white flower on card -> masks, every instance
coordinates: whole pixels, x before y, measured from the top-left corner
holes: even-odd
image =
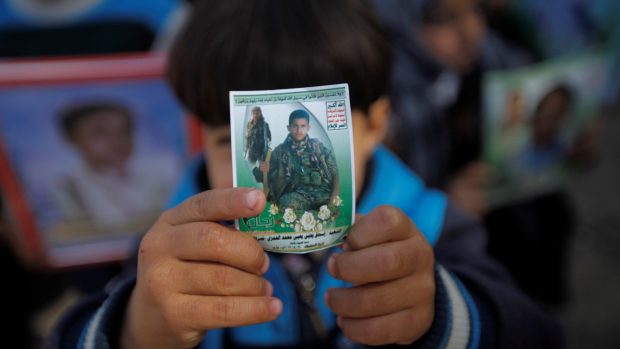
[[[318,222],[317,221],[316,227],[316,231],[320,231],[319,232],[323,230],[323,226],[322,223]]]
[[[270,207],[268,212],[272,215],[276,215],[279,211],[278,207],[276,206],[278,205],[272,204]]]
[[[343,202],[341,198],[339,197],[341,196],[336,196],[333,200],[333,204],[336,206],[341,206]]]
[[[331,212],[327,206],[328,205],[323,205],[319,208],[318,217],[322,220],[326,220],[331,216]]]
[[[316,221],[313,214],[309,212],[305,211],[300,220],[300,222],[304,230],[308,231],[313,230],[316,224]]]
[[[294,211],[290,208],[286,208],[284,212],[283,218],[286,223],[293,223],[297,218],[297,217]]]

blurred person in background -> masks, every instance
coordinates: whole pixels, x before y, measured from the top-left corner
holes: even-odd
[[[392,0],[384,1],[376,0],[375,5],[387,29],[396,52],[391,86],[392,108],[394,116],[390,128],[390,145],[403,160],[416,171],[431,185],[446,189],[456,203],[469,212],[478,215],[483,215],[486,209],[484,189],[488,171],[480,161],[481,143],[481,99],[482,77],[485,71],[520,67],[532,62],[528,53],[505,41],[488,29],[477,0]]]
[[[571,206],[561,191],[542,195],[531,200],[488,212],[486,191],[490,178],[490,169],[481,161],[482,141],[482,79],[486,71],[519,68],[534,61],[530,53],[506,41],[489,28],[478,0],[376,0],[374,4],[384,23],[396,52],[390,92],[393,116],[390,127],[389,146],[431,185],[445,189],[455,204],[471,214],[485,220],[489,233],[489,251],[508,267],[522,288],[540,302],[551,306],[562,305],[566,296],[565,276],[566,271],[565,252],[573,226]]]
[[[404,161],[421,175],[429,185],[449,189],[451,182],[455,198],[461,196],[458,191],[474,191],[461,183],[478,183],[478,177],[484,177],[485,168],[478,162],[481,144],[480,136],[481,78],[484,71],[522,66],[530,62],[528,54],[503,41],[486,27],[484,18],[476,1],[472,0],[417,0],[413,1],[397,0],[377,1],[375,6],[386,27],[395,50],[395,67],[392,74],[391,91],[393,118],[390,127],[389,144]],[[471,200],[455,200],[463,207],[476,214],[483,213],[484,205],[479,200],[475,203]]]

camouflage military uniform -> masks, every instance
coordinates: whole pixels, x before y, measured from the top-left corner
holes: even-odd
[[[297,210],[316,210],[322,205],[327,204],[332,194],[333,188],[338,175],[336,161],[332,151],[316,139],[311,139],[307,136],[302,142],[295,142],[289,134],[283,143],[275,148],[271,156],[269,174],[269,200],[276,203],[281,209],[290,208]]]
[[[252,121],[248,122],[246,129],[246,157],[251,163],[255,163],[258,160],[263,160],[265,155],[266,150],[271,140],[271,133],[268,124],[262,116],[255,123]]]

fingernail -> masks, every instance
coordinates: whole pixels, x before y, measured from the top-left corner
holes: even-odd
[[[282,302],[278,299],[276,298],[271,301],[269,306],[270,310],[273,315],[278,315],[281,313],[282,309]]]
[[[263,264],[260,269],[261,275],[264,274],[268,271],[270,264],[269,256],[265,253],[265,258]]]
[[[251,190],[246,194],[245,199],[246,207],[251,210],[253,210],[256,206],[258,202],[259,197],[259,193],[258,190]]]
[[[344,243],[341,245],[341,249],[344,251],[350,251],[350,247],[348,243],[344,242],[346,243]]]

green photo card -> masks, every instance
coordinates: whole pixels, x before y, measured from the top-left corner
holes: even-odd
[[[355,193],[351,113],[348,84],[265,91],[230,91],[231,126],[231,142],[233,158],[234,187],[253,187],[261,189],[267,197],[267,203],[263,212],[255,217],[236,220],[237,229],[249,233],[268,251],[287,253],[307,253],[343,243],[354,220],[355,208]]]
[[[578,162],[575,155],[580,142],[586,138],[596,124],[606,75],[606,52],[597,49],[559,58],[516,70],[491,72],[486,75],[484,81],[484,109],[485,159],[494,171],[489,194],[490,204],[495,207],[523,200],[561,188],[569,178],[574,167]]]

